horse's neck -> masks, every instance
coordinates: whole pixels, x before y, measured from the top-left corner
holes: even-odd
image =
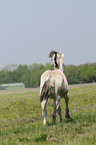
[[[61,60],[60,65],[57,69],[57,66],[56,68],[54,64],[54,70],[57,70],[58,69],[62,71],[63,73],[63,64]]]
[[[59,68],[63,73],[63,64],[61,60],[60,64],[60,68]]]

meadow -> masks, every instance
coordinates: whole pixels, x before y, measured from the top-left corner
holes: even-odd
[[[42,113],[39,95],[39,88],[35,89],[28,89],[16,91],[0,91],[0,145],[46,145],[79,145],[96,145],[96,83],[92,84],[73,85],[69,86],[69,92],[68,94],[70,99],[69,104],[70,114],[71,118],[69,119],[65,119],[65,104],[64,99],[61,99],[60,106],[61,104],[63,122],[61,123],[60,124],[58,114],[57,117],[56,122],[53,126],[52,121],[52,116],[51,116],[53,109],[53,100],[49,99],[48,103],[47,104],[47,125],[45,126],[42,125]]]

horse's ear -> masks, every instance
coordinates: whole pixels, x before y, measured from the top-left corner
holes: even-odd
[[[58,54],[59,53],[55,51],[51,51],[49,54],[49,58],[52,58],[54,54]]]
[[[64,58],[64,54],[62,52],[61,56],[62,60]]]

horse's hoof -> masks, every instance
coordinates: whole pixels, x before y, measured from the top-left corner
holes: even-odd
[[[62,119],[60,119],[60,124],[62,121]]]
[[[65,114],[65,118],[70,118],[69,112],[68,114]]]

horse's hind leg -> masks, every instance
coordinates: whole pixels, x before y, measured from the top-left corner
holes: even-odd
[[[61,113],[60,100],[59,100],[57,101],[56,102],[56,110],[59,116],[60,122],[62,122],[62,117]]]
[[[66,118],[70,118],[68,105],[69,98],[67,94],[66,94],[65,98],[64,96],[65,100],[66,107],[65,112],[65,116]]]
[[[47,110],[46,109],[47,99],[43,100],[41,103],[42,109],[43,121],[43,125],[46,125],[46,120]]]
[[[56,100],[54,98],[54,106],[52,115],[52,119],[53,125],[55,123],[56,119]]]

